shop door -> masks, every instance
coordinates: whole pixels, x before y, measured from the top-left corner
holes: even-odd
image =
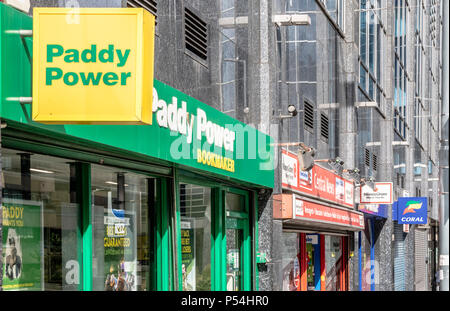
[[[307,274],[307,291],[320,291],[321,289],[320,279],[321,273],[321,264],[320,257],[321,257],[320,250],[320,238],[318,234],[307,234],[306,237]]]
[[[226,291],[237,291],[250,290],[250,248],[248,214],[248,195],[242,194],[227,192],[225,196],[226,208],[226,237]]]

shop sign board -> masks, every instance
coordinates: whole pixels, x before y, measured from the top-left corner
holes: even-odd
[[[360,211],[367,214],[379,217],[386,218],[387,218],[388,208],[389,207],[385,204],[359,204],[358,209]]]
[[[306,172],[299,170],[299,163],[298,157],[294,154],[285,150],[282,150],[282,184],[283,188],[297,191],[310,196],[348,207],[353,207],[354,203],[354,187],[353,182],[326,169],[317,165],[314,166],[311,170]]]
[[[392,182],[376,182],[373,188],[367,185],[362,185],[360,192],[360,204],[393,204],[393,186]]]
[[[32,110],[30,105],[23,105],[5,102],[5,98],[12,96],[30,96],[31,84],[31,74],[30,59],[33,55],[33,41],[30,37],[25,40],[28,47],[28,53],[20,36],[8,34],[5,29],[31,29],[33,20],[27,15],[0,3],[0,13],[3,17],[0,21],[0,40],[4,48],[0,50],[0,114],[6,122],[12,121],[29,126],[35,133],[43,133],[48,136],[64,137],[71,140],[106,150],[113,148],[163,161],[163,165],[176,165],[185,169],[194,169],[221,178],[271,188],[274,184],[274,162],[273,139],[268,135],[215,109],[211,106],[196,99],[157,80],[152,80],[151,86],[152,105],[150,109],[152,125],[87,125],[69,124],[57,125],[32,121]],[[103,92],[101,102],[106,102],[105,97],[109,92]],[[108,56],[107,50],[101,56]],[[126,53],[122,48],[122,56]]]
[[[400,197],[397,202],[397,220],[399,224],[427,224],[428,219],[427,218],[427,197]]]
[[[152,124],[152,104],[155,16],[141,8],[33,8],[33,84],[32,119],[37,122],[53,124]]]
[[[300,198],[294,195],[294,199],[301,202],[300,204],[296,203],[297,207],[295,212],[294,219],[298,219],[316,222],[324,222],[338,225],[342,225],[350,227],[354,229],[364,229],[364,216],[360,213],[349,210],[340,209],[327,206],[307,201]]]

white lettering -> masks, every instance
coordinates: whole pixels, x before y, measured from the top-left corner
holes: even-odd
[[[65,268],[68,269],[68,272],[66,273],[65,280],[68,285],[79,284],[79,266],[78,261],[74,260],[70,260],[66,262]]]

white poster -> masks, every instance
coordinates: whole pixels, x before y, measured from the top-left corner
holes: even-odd
[[[194,219],[190,218],[183,218],[180,222],[182,257],[182,285],[183,291],[196,291],[196,265],[195,248]]]
[[[282,156],[282,183],[293,187],[298,187],[298,159],[292,157],[288,155],[283,153]]]
[[[393,197],[392,193],[393,185],[391,182],[381,182],[379,183],[375,183],[374,187],[372,188],[367,185],[361,187],[360,199],[360,203],[363,204],[367,203],[368,204],[393,204]]]
[[[351,205],[355,204],[354,203],[354,187],[352,183],[346,181],[345,184],[345,203]]]

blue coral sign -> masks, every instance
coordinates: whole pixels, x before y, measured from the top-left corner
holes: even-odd
[[[398,199],[397,208],[397,220],[399,224],[427,224],[427,197],[404,197]]]

